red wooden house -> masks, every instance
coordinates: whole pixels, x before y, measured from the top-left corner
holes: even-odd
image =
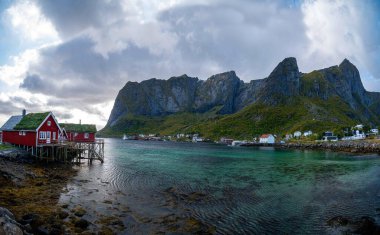
[[[38,113],[32,113],[26,114],[24,109],[23,115],[13,116],[5,123],[1,129],[2,133],[2,142],[7,143],[24,146],[35,147],[46,144],[57,143],[62,132],[62,131],[55,117],[52,112]]]
[[[96,126],[91,124],[83,124],[63,123],[58,124],[61,126],[63,135],[68,141],[77,142],[95,142],[95,135],[97,131]]]

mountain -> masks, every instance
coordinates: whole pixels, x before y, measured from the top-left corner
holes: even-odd
[[[338,130],[345,126],[350,126],[359,122],[374,126],[380,124],[380,92],[367,92],[363,86],[358,69],[351,62],[346,59],[339,65],[307,73],[300,72],[295,58],[286,58],[273,70],[267,78],[256,80],[246,83],[239,79],[234,71],[214,75],[206,80],[202,80],[184,75],[166,80],[151,79],[140,82],[129,82],[119,91],[106,127],[99,134],[104,135],[120,135],[124,133],[152,133],[168,134],[198,132],[211,138],[218,138],[222,136],[239,137],[251,137],[260,133],[269,132],[281,134],[296,130],[306,130],[321,131],[329,129]]]

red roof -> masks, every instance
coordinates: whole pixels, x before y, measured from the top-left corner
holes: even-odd
[[[261,138],[267,138],[272,134],[264,134],[259,137]]]

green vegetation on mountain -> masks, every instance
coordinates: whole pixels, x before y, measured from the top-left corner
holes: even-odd
[[[228,115],[218,115],[216,110],[202,114],[196,113],[180,113],[159,117],[135,116],[129,115],[120,120],[118,125],[108,129],[104,129],[101,133],[104,136],[122,136],[123,134],[152,133],[163,135],[173,135],[179,133],[200,133],[202,136],[216,140],[222,137],[229,137],[245,139],[250,139],[258,135],[265,133],[275,133],[279,135],[284,135],[298,130],[303,131],[312,130],[318,133],[328,130],[337,132],[341,131],[343,127],[351,126],[361,121],[349,118],[355,115],[347,104],[343,102],[337,97],[333,97],[326,101],[303,97],[293,101],[289,104],[272,107],[262,104],[253,104],[234,114]]]
[[[355,66],[345,59],[340,65],[307,73],[299,73],[295,58],[287,58],[279,64],[267,78],[244,83],[232,72],[215,75],[204,81],[189,77],[185,75],[164,80],[151,79],[140,83],[129,83],[120,91],[106,127],[98,133],[103,136],[120,136],[124,134],[152,133],[163,135],[173,135],[179,133],[198,133],[207,138],[216,140],[222,137],[249,139],[264,133],[270,133],[282,135],[296,131],[311,131],[318,133],[329,130],[340,133],[344,127],[352,126],[359,123],[374,126],[380,124],[380,94],[375,92],[366,92],[362,84],[359,73]]]

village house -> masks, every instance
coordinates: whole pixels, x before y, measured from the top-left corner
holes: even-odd
[[[336,136],[334,136],[333,132],[329,131],[327,131],[323,133],[322,141],[326,141],[324,142],[331,141],[338,141],[338,137]]]
[[[307,137],[312,135],[313,133],[310,129],[309,131],[305,131],[303,134],[303,136]]]
[[[294,138],[300,138],[302,135],[301,131],[298,131],[294,132],[294,136],[293,134]]]
[[[28,115],[24,109],[22,115],[18,115],[10,117],[6,123],[1,127],[2,133],[2,141],[5,143],[24,146],[35,147],[39,145],[49,144],[58,142],[61,133],[61,129],[55,117],[52,112],[38,113],[30,113]]]
[[[63,135],[66,140],[74,142],[95,142],[95,135],[97,131],[96,126],[92,124],[83,124],[63,123],[58,124],[61,126]]]
[[[260,136],[259,143],[272,144],[276,143],[275,142],[275,138],[274,135],[270,134],[264,134]]]
[[[223,136],[220,140],[220,142],[228,145],[231,145],[234,140],[230,138],[224,137]]]
[[[285,140],[288,140],[293,138],[293,135],[288,133],[285,135]]]
[[[378,135],[379,134],[379,130],[376,128],[372,129],[371,128],[370,133],[373,135]]]
[[[364,125],[363,124],[359,124],[355,126],[354,129],[362,130],[364,127]]]

